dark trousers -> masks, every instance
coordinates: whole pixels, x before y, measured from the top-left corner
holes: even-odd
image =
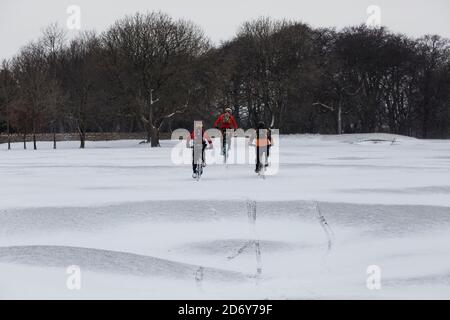
[[[262,164],[261,160],[264,160],[264,162],[267,166],[268,164],[268,159],[270,151],[270,146],[266,146],[262,147],[257,146],[256,149],[256,169],[259,169]]]
[[[192,163],[193,171],[195,174],[196,170],[196,166],[199,159],[196,159],[196,152],[195,154],[196,148],[200,148],[200,146],[195,146],[194,144],[193,151],[192,156],[193,154],[192,160],[193,158]],[[203,141],[201,148],[201,156],[202,164],[205,160],[205,150],[207,146],[208,145],[204,142]]]
[[[227,135],[229,139],[231,136],[229,133],[228,136],[226,131],[230,129],[221,129],[222,137],[221,136],[222,146],[222,154],[225,154],[226,148],[229,149],[230,149],[231,145],[230,146],[231,142],[231,138],[230,140],[230,141],[227,141]],[[229,143],[227,147],[227,142],[230,142]]]

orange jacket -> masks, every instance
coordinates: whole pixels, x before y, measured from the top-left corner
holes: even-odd
[[[256,137],[255,145],[258,147],[264,147],[271,146],[272,144],[271,131],[268,129],[257,129],[257,133],[255,133],[255,139]],[[258,131],[259,130],[266,130],[266,132],[263,137],[261,137]]]

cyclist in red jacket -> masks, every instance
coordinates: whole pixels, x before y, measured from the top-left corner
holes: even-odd
[[[214,127],[222,131],[222,154],[225,155],[225,151],[230,149],[230,145],[226,146],[227,138],[227,129],[232,129],[236,130],[238,127],[237,123],[233,115],[232,116],[232,112],[231,108],[226,108],[224,113],[220,115],[214,124]]]
[[[237,123],[233,115],[232,114],[232,109],[230,108],[226,108],[224,113],[220,115],[214,124],[214,128],[215,127],[220,130],[229,129],[237,129]]]

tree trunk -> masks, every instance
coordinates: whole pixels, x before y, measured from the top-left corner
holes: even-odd
[[[53,149],[56,149],[57,148],[56,141],[56,133],[54,129],[53,130]]]
[[[8,150],[11,150],[11,141],[10,126],[10,122],[8,118],[7,125],[8,141]]]
[[[79,130],[80,144],[80,149],[84,149],[85,147],[85,143],[86,135],[84,130],[80,128],[77,130]]]
[[[152,136],[151,132],[151,128],[147,127],[147,141],[145,142],[150,143],[151,141],[151,136]]]
[[[36,135],[36,122],[35,107],[33,107],[32,114],[32,131],[33,149],[36,150],[37,150]]]
[[[337,115],[337,133],[338,135],[342,134],[342,108],[340,103],[338,104]]]
[[[160,147],[159,134],[159,130],[156,126],[152,128],[151,133],[151,147]]]
[[[82,133],[80,135],[80,148],[83,149],[85,148],[85,135],[86,134]]]
[[[26,143],[27,133],[25,132],[23,136],[24,151],[25,150],[27,149]]]
[[[425,108],[422,121],[422,137],[423,139],[427,139],[428,137],[428,120],[429,116],[428,107],[425,107]]]

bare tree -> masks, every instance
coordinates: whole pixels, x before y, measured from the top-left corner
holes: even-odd
[[[58,71],[61,68],[58,68],[61,61],[61,56],[63,51],[66,38],[66,32],[56,22],[43,29],[43,35],[41,39],[47,58],[50,76],[51,76],[51,86],[50,95],[47,103],[48,103],[50,123],[51,130],[53,134],[53,148],[56,149],[56,129],[57,123],[61,114],[60,110],[64,102],[64,95],[62,91],[59,79],[61,78]]]
[[[41,43],[31,43],[21,51],[21,52],[13,61],[13,67],[15,76],[17,80],[19,89],[21,96],[22,103],[26,108],[27,114],[31,120],[31,127],[33,142],[33,148],[37,150],[36,134],[45,121],[46,113],[46,105],[49,89],[49,76],[45,53],[44,49]]]
[[[9,61],[3,60],[1,65],[0,74],[0,116],[3,116],[4,120],[6,124],[6,129],[8,137],[7,144],[8,142],[8,150],[12,149],[11,148],[11,105],[17,90],[17,87],[14,81],[11,69],[11,65]]]
[[[63,65],[64,69],[67,73],[64,78],[66,92],[68,92],[68,100],[67,102],[69,106],[67,116],[72,120],[79,135],[80,141],[80,148],[85,148],[86,136],[89,120],[93,118],[94,106],[92,102],[94,98],[93,95],[97,75],[95,73],[98,62],[97,57],[99,46],[99,41],[94,32],[86,32],[79,37],[71,41],[65,52]]]
[[[183,112],[188,108],[191,92],[196,89],[189,80],[190,67],[194,59],[204,53],[209,47],[209,43],[199,28],[190,22],[182,20],[176,21],[164,13],[148,13],[144,15],[140,14],[120,20],[109,30],[103,36],[104,45],[109,55],[111,63],[115,63],[117,67],[116,71],[122,73],[115,77],[123,90],[135,98],[135,111],[143,123],[148,135],[147,142],[150,142],[152,147],[159,147],[159,133],[164,122],[175,115]]]
[[[418,101],[418,106],[417,111],[420,121],[419,125],[421,133],[420,136],[424,138],[428,138],[432,130],[438,128],[437,124],[448,118],[449,110],[450,91],[449,87],[450,79],[450,40],[436,35],[427,35],[417,41],[416,46],[418,53],[418,59],[415,65],[417,71]],[[444,130],[450,126],[450,119],[443,124]]]

